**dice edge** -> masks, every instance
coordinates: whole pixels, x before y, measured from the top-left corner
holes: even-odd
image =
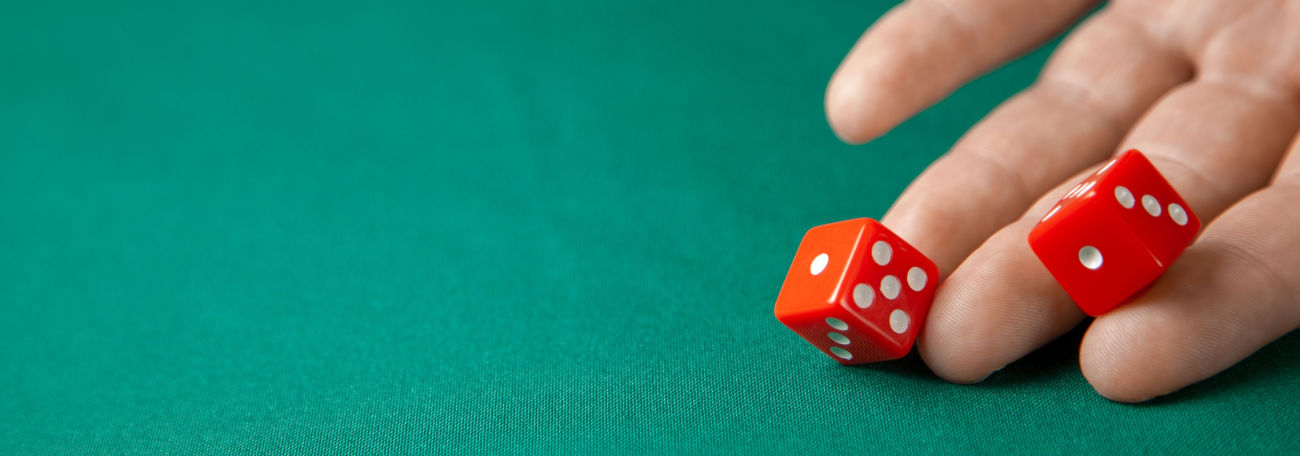
[[[1137,233],[1131,226],[1124,222],[1121,214],[1115,208],[1108,206],[1093,206],[1081,205],[1060,213],[1046,221],[1041,221],[1032,228],[1028,236],[1028,243],[1039,262],[1076,306],[1086,314],[1094,317],[1102,315],[1135,299],[1159,277],[1160,273],[1152,274],[1147,278],[1142,280],[1146,283],[1127,295],[1107,294],[1105,300],[1095,301],[1080,288],[1092,289],[1095,285],[1074,284],[1065,270],[1054,269],[1048,265],[1052,252],[1048,250],[1047,245],[1059,242],[1056,238],[1064,235],[1050,229],[1073,217],[1083,217],[1093,221],[1095,227],[1105,225],[1102,220],[1110,220],[1110,224],[1136,237]],[[1156,254],[1144,245],[1137,243],[1130,246],[1131,250],[1142,252],[1151,258],[1163,268],[1167,267]],[[1067,286],[1067,282],[1079,287]]]
[[[863,223],[858,227],[857,236],[851,249],[850,257],[846,261],[847,267],[840,272],[840,276],[835,279],[836,285],[822,303],[826,306],[818,309],[834,306],[838,300],[844,278],[851,273],[855,273],[860,269],[860,264],[855,264],[855,259],[859,258],[859,249],[863,237],[863,233],[868,225],[869,218],[854,218],[815,226],[807,230],[801,238],[784,277],[773,307],[773,313],[779,320],[782,314],[781,303],[789,300],[782,299],[786,292],[786,286],[789,278],[798,271],[799,250],[804,247],[805,241],[814,231],[835,225],[853,222]],[[800,313],[800,308],[786,309],[786,313]]]

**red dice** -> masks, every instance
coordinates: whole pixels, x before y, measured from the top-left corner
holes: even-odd
[[[908,353],[927,315],[938,279],[937,269],[933,262],[875,220],[860,218],[814,227],[805,234],[777,299],[774,312],[778,320],[841,364],[856,364],[900,358]]]
[[[1138,150],[1129,150],[1107,164],[1068,193],[1029,234],[1029,244],[1040,260],[1080,308],[1089,315],[1096,316],[1106,312],[1136,295],[1165,271],[1195,238],[1200,228],[1200,221],[1187,204]]]

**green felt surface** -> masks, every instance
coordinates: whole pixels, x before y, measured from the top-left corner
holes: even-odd
[[[1000,100],[1029,84],[1049,52],[1043,49],[977,82],[868,147],[838,144],[825,125],[820,104],[826,78],[861,30],[889,6],[878,2],[632,2],[231,2],[178,6],[170,2],[10,2],[0,7],[0,454],[436,453],[637,452],[669,453],[890,454],[898,451],[1071,453],[1077,450],[1295,453],[1300,409],[1300,338],[1292,334],[1222,375],[1169,398],[1138,407],[1111,403],[1094,394],[1077,369],[1078,331],[975,386],[950,385],[932,376],[917,359],[846,369],[820,354],[775,321],[770,308],[802,232],[812,225],[859,216],[879,216],[913,177]]]

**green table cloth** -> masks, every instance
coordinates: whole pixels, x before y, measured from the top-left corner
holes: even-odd
[[[770,310],[801,234],[812,225],[859,216],[879,217],[910,180],[1002,99],[1031,83],[1053,44],[989,75],[867,147],[840,145],[826,126],[821,107],[825,81],[860,32],[890,6],[881,2],[599,1],[501,2],[75,2],[58,0],[0,5],[0,454],[606,453],[885,454],[905,453],[1248,452],[1296,453],[1300,397],[1300,337],[1289,335],[1219,376],[1148,405],[1110,403],[1093,392],[1076,367],[1080,329],[975,386],[952,385],[934,377],[917,358],[847,369],[820,354],[774,320]]]

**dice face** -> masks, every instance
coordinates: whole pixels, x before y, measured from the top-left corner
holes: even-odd
[[[774,313],[781,322],[828,355],[843,364],[856,364],[900,358],[909,351],[928,312],[937,282],[937,269],[932,261],[875,220],[861,218],[819,226],[808,231],[799,247],[776,302]]]
[[[1036,255],[1082,310],[1094,316],[1104,313],[1128,300],[1161,275],[1195,238],[1200,228],[1200,221],[1185,202],[1142,154],[1134,149],[1120,155],[1066,194],[1061,200],[1029,234],[1029,243]]]

